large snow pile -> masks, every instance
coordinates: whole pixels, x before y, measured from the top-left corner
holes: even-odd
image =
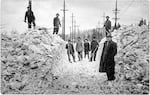
[[[118,80],[127,81],[129,81],[135,83],[135,87],[136,86],[141,88],[138,93],[148,93],[149,89],[149,35],[148,26],[141,26],[143,27],[136,26],[132,27],[128,26],[129,27],[124,27],[121,29],[117,31],[116,31],[112,34],[114,37],[113,39],[117,42],[118,46],[118,53],[116,57],[116,63],[117,61],[116,68],[116,73]]]
[[[59,65],[59,61],[62,57],[62,50],[65,45],[64,41],[58,36],[49,34],[47,31],[43,30],[32,30],[20,35],[16,33],[10,34],[12,35],[7,35],[3,33],[1,35],[1,77],[1,87],[3,95],[5,93],[9,94],[9,93],[13,94],[14,93],[39,93],[46,92],[43,90],[49,86],[53,86],[53,81],[55,77],[53,73],[53,69],[58,65]]]

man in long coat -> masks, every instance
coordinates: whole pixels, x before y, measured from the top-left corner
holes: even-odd
[[[101,58],[99,72],[106,72],[109,82],[110,81],[115,79],[114,73],[115,75],[115,64],[114,57],[117,53],[117,44],[116,43],[112,41],[112,37],[113,36],[109,35],[107,36],[107,40],[104,44],[103,50]]]

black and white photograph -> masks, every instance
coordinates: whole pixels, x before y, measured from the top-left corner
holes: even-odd
[[[132,94],[141,95],[145,94],[150,95],[149,82],[149,49],[150,49],[149,45],[150,13],[150,0],[0,0],[0,20],[1,56],[0,72],[1,80],[0,84],[1,86],[1,94],[29,94],[27,95],[36,94],[55,94],[59,95],[66,94],[68,95],[77,94],[85,95],[90,94],[103,95],[112,94],[125,95]]]

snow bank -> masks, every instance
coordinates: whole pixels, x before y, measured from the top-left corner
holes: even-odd
[[[59,65],[59,60],[61,59],[62,55],[62,50],[65,45],[64,41],[58,36],[56,35],[49,34],[49,32],[44,30],[32,30],[20,35],[16,33],[10,35],[10,36],[5,34],[1,34],[1,67],[2,71],[1,76],[2,82],[1,80],[2,91],[3,95],[5,93],[9,94],[18,93],[40,93],[44,92],[44,88],[49,87],[47,86],[52,86],[52,81],[54,77],[52,70],[58,65]]]
[[[143,27],[135,26],[127,26],[129,27],[124,27],[120,30],[116,31],[112,33],[113,37],[113,39],[117,41],[118,47],[118,53],[116,57],[116,61],[117,63],[116,70],[119,81],[121,78],[121,80],[136,81],[144,82],[149,80],[149,76],[148,78],[149,72],[148,66],[149,68],[149,35],[148,26],[141,26]]]

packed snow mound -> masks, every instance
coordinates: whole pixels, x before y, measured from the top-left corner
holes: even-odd
[[[149,68],[148,70],[149,64],[149,35],[148,26],[141,26],[143,27],[135,26],[127,26],[129,27],[124,27],[121,29],[112,33],[113,37],[113,39],[117,41],[118,49],[118,53],[116,57],[117,67],[116,65],[117,70],[117,72],[116,70],[119,79],[123,80],[136,81],[134,80],[140,81],[142,82],[147,80],[148,82],[149,78],[148,76]]]
[[[1,76],[2,82],[1,80],[2,93],[11,94],[16,93],[40,93],[44,92],[44,88],[45,88],[52,85],[52,81],[54,77],[53,73],[53,69],[58,65],[59,65],[59,60],[63,57],[62,52],[65,46],[65,43],[59,36],[50,34],[48,31],[42,30],[30,30],[23,34],[12,33],[11,35],[1,34]]]

